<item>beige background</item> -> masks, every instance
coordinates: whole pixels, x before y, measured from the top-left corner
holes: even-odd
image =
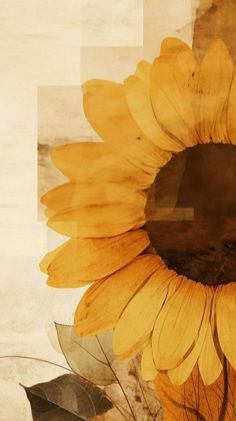
[[[92,138],[98,139],[83,116],[81,92],[79,86],[82,81],[91,77],[112,79],[120,81],[135,68],[137,61],[143,58],[151,59],[158,54],[160,42],[163,37],[173,35],[178,36],[190,43],[192,38],[192,25],[197,1],[183,0],[103,0],[28,0],[0,0],[0,100],[1,122],[0,126],[1,142],[0,146],[1,174],[0,238],[1,280],[0,356],[9,355],[26,355],[50,360],[65,365],[64,359],[59,352],[53,328],[53,321],[72,323],[73,313],[82,290],[56,290],[45,286],[45,278],[38,269],[38,262],[47,251],[63,241],[63,237],[48,231],[38,206],[38,189],[42,192],[63,178],[50,165],[48,145]],[[49,380],[65,372],[61,369],[40,362],[10,358],[0,360],[0,421],[28,421],[32,419],[29,404],[18,382],[28,385]],[[37,137],[40,145],[39,177],[37,171]]]

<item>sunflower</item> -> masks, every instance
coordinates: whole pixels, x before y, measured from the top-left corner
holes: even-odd
[[[183,384],[197,364],[203,381],[207,385],[213,383],[222,372],[222,362],[225,357],[236,370],[236,286],[234,279],[226,280],[216,275],[206,281],[181,272],[181,268],[172,267],[151,243],[147,225],[147,208],[149,193],[163,171],[186,150],[202,147],[210,153],[208,144],[220,144],[216,147],[235,148],[236,140],[236,81],[233,64],[227,48],[221,40],[213,41],[200,64],[197,62],[191,49],[183,41],[168,37],[162,43],[159,57],[151,64],[145,61],[139,63],[135,73],[127,78],[123,84],[100,80],[89,80],[83,86],[85,116],[103,141],[99,142],[81,142],[52,148],[52,162],[70,181],[44,194],[42,201],[47,206],[48,226],[60,233],[71,238],[66,243],[46,255],[41,264],[41,268],[48,276],[48,285],[60,288],[76,288],[92,283],[83,296],[75,313],[74,324],[76,335],[92,335],[107,329],[114,329],[113,346],[117,358],[124,359],[142,351],[142,361],[141,366],[144,378],[148,380],[154,379],[159,372],[167,372],[173,384]],[[172,238],[173,248],[178,247],[178,241]]]

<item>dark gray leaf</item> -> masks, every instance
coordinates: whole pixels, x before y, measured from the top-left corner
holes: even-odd
[[[47,382],[38,384],[31,387],[24,387],[28,398],[30,402],[33,418],[34,421],[71,421],[86,420],[96,416],[102,414],[111,409],[113,405],[102,390],[96,386],[88,382],[79,376],[71,374],[67,374]]]

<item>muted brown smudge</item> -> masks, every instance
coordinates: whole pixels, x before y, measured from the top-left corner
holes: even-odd
[[[193,44],[193,49],[197,58],[201,60],[210,43],[215,39],[222,39],[227,46],[234,61],[236,62],[236,23],[235,25],[236,17],[236,4],[235,0],[200,0],[200,3],[196,13],[196,18],[194,27]]]

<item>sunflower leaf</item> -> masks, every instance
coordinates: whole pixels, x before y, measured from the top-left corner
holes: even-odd
[[[107,385],[116,382],[115,376],[111,368],[111,364],[114,359],[114,355],[112,349],[112,335],[111,331],[100,333],[95,336],[84,338],[74,335],[73,326],[64,325],[55,323],[59,342],[62,351],[69,365],[74,372],[84,377],[97,385]]]
[[[113,405],[102,390],[96,386],[88,382],[79,376],[71,374],[67,374],[59,377],[48,382],[37,384],[30,387],[23,386],[31,406],[32,415],[34,421],[82,421],[102,414],[110,410]]]

